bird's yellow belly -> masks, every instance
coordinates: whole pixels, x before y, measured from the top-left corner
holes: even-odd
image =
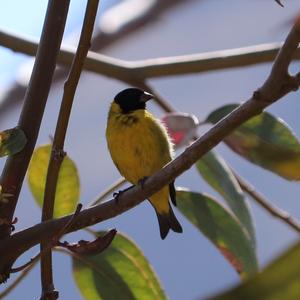
[[[153,174],[159,170],[171,160],[172,154],[172,145],[169,140],[165,129],[147,112],[142,110],[134,113],[124,115],[120,113],[111,114],[108,119],[106,134],[107,141],[111,156],[116,166],[121,174],[127,180],[133,184],[137,184],[140,180]],[[150,201],[158,213],[169,213],[169,187],[167,186],[162,189],[150,197]]]
[[[170,159],[166,159],[169,155],[167,147],[164,151],[167,153],[163,153],[158,141],[148,129],[140,126],[133,125],[130,127],[123,127],[122,130],[112,130],[108,137],[108,144],[112,158],[120,172],[127,180],[134,184],[137,184],[139,180],[147,176],[149,176],[163,167]]]

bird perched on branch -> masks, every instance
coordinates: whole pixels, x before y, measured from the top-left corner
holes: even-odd
[[[112,158],[121,175],[127,180],[135,185],[143,183],[144,179],[158,171],[172,159],[173,151],[173,147],[166,130],[162,124],[150,113],[146,109],[146,102],[154,96],[137,88],[129,88],[122,91],[116,95],[111,105],[108,116],[106,136],[108,147]],[[160,229],[160,233],[162,240],[166,237],[170,229],[176,232],[182,232],[182,228],[175,216],[169,201],[169,197],[174,205],[176,205],[176,194],[174,181],[170,184],[151,196],[149,200],[156,212]]]

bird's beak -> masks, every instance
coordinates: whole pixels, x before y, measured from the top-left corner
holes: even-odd
[[[145,92],[141,95],[140,100],[140,101],[145,103],[149,100],[154,98],[154,95],[151,94],[147,92]]]

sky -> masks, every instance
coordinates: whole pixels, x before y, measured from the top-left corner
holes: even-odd
[[[226,1],[214,0],[202,0],[176,9],[160,17],[159,21],[132,35],[105,50],[105,54],[124,59],[131,60],[202,52],[239,47],[282,40],[287,34],[292,17],[300,10],[300,1],[286,1],[286,6],[283,10],[273,0],[230,0]],[[149,259],[160,279],[167,294],[171,300],[194,299],[206,296],[238,283],[239,279],[237,275],[209,241],[203,236],[177,212],[178,217],[184,228],[184,235],[170,234],[165,241],[160,241],[155,215],[147,202],[119,217],[96,226],[97,230],[115,227],[133,238]],[[98,193],[117,179],[119,175],[112,163],[107,151],[104,134],[107,110],[112,97],[120,90],[126,86],[122,83],[89,73],[83,73],[77,92],[67,139],[66,150],[76,163],[80,172],[82,203],[89,203]],[[167,77],[150,81],[152,85],[166,97],[179,110],[196,114],[201,120],[212,110],[226,103],[239,102],[246,100],[256,88],[260,86],[270,71],[270,63],[246,68],[177,77]],[[252,165],[234,154],[222,144],[216,149],[234,168],[276,204],[300,218],[299,187],[297,183],[288,182],[269,172]],[[250,202],[257,230],[258,254],[260,264],[264,265],[281,252],[297,239],[297,235],[284,225]],[[11,1],[1,4],[0,15],[0,28],[35,37],[39,37],[47,1]],[[59,253],[55,258],[55,283],[61,294],[61,299],[81,299],[78,291],[72,280],[69,259]],[[267,110],[284,119],[300,137],[299,104],[299,93],[293,93]],[[62,84],[56,84],[51,91],[38,143],[49,142],[49,135],[53,134]],[[15,54],[0,47],[0,90],[16,76],[20,64],[26,60],[25,56]],[[22,216],[17,229],[39,223],[39,210],[35,204],[25,182],[16,216]],[[7,299],[22,299],[25,292],[28,299],[37,299],[39,295],[39,267],[33,271]],[[212,194],[220,199],[203,181],[193,168],[192,169],[177,179],[177,185]],[[71,34],[82,19],[82,1],[72,1],[66,31]],[[0,121],[3,126],[13,126],[18,118],[18,110]],[[161,111],[151,104],[149,109],[158,116],[162,115]],[[86,238],[83,233],[75,233],[70,239]],[[109,1],[101,1],[104,10]],[[30,257],[38,249],[33,249],[26,257]],[[299,69],[299,63],[295,63],[292,69]]]
[[[33,0],[23,1],[12,0],[1,3],[0,18],[1,20],[0,29],[6,31],[11,32],[38,39],[40,36],[45,15],[48,1],[44,0],[38,1]],[[0,64],[1,68],[0,75],[0,88],[10,83],[14,79],[16,72],[19,68],[20,64],[28,59],[28,57],[21,54],[16,55],[8,49],[1,47],[0,50]],[[82,4],[86,2],[76,1],[71,1],[67,21],[65,32],[65,38],[71,35],[83,19],[83,10],[81,10]],[[105,0],[100,2],[102,11],[105,10],[117,1],[116,0],[112,1]],[[101,15],[101,9],[98,14]]]

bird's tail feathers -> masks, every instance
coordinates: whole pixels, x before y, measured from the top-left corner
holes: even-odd
[[[162,239],[166,239],[165,238],[171,228],[174,232],[180,233],[184,232],[174,213],[171,206],[170,205],[168,213],[158,213],[156,210],[159,225],[160,231],[160,235]]]

